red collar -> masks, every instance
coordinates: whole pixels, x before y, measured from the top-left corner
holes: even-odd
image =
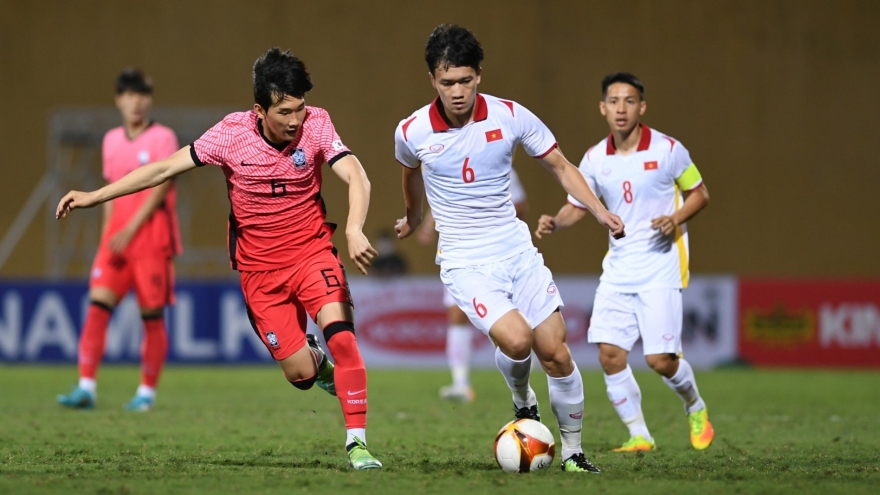
[[[443,110],[439,95],[432,103],[429,110],[429,117],[434,132],[444,132],[449,130],[450,128],[441,114]],[[488,109],[485,99],[481,94],[477,94],[475,103],[474,114],[474,122],[482,121],[488,119]]]
[[[647,126],[641,123],[640,122],[641,133],[640,140],[636,151],[639,152],[648,150],[651,140],[651,129]],[[611,155],[616,154],[616,148],[614,142],[613,133],[608,136],[607,140],[606,151],[607,155]]]

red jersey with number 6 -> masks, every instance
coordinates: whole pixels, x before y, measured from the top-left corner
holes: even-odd
[[[325,224],[326,212],[321,194],[322,172],[321,166],[326,162],[332,165],[350,152],[337,135],[328,113],[324,109],[307,106],[305,118],[294,140],[279,150],[264,138],[261,121],[254,111],[230,114],[191,144],[191,155],[197,165],[211,164],[220,166],[225,173],[231,209],[229,220],[228,242],[231,268],[240,271],[266,271],[289,267],[326,245],[332,232]]]

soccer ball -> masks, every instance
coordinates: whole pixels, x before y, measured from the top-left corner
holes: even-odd
[[[555,453],[555,443],[553,435],[548,428],[538,421],[530,419],[519,419],[509,423],[502,427],[495,439],[494,449],[496,461],[503,471],[513,473],[517,472],[522,473],[544,469],[551,466]]]

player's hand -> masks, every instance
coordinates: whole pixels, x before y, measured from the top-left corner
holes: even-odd
[[[78,191],[70,191],[61,199],[56,209],[56,219],[62,218],[68,215],[73,209],[82,208],[87,208],[92,207],[98,204],[95,194],[93,193]]]
[[[395,226],[395,230],[397,234],[398,239],[403,239],[413,234],[416,230],[420,222],[416,222],[412,221],[407,217],[402,218],[397,220]]]
[[[379,254],[372,246],[364,234],[360,231],[346,233],[350,258],[355,263],[360,272],[366,276],[367,270],[371,265],[371,260]]]
[[[109,249],[114,253],[118,254],[122,254],[129,243],[137,232],[127,228],[121,230],[111,238],[108,244]]]
[[[541,215],[535,233],[536,237],[540,239],[543,238],[543,235],[547,235],[553,233],[557,229],[557,225],[554,217],[550,215]]]
[[[619,239],[625,237],[625,227],[623,221],[616,215],[606,210],[597,214],[597,219],[601,225],[605,226],[609,229],[611,234],[614,239]]]
[[[652,229],[660,231],[664,236],[668,236],[672,234],[675,230],[678,224],[671,216],[661,216],[652,220],[651,225]]]

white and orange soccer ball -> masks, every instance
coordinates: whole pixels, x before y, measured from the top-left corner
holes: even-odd
[[[503,471],[525,473],[550,467],[555,456],[555,443],[553,435],[548,428],[538,421],[530,419],[519,419],[511,422],[502,427],[495,439],[494,449],[496,461]]]

